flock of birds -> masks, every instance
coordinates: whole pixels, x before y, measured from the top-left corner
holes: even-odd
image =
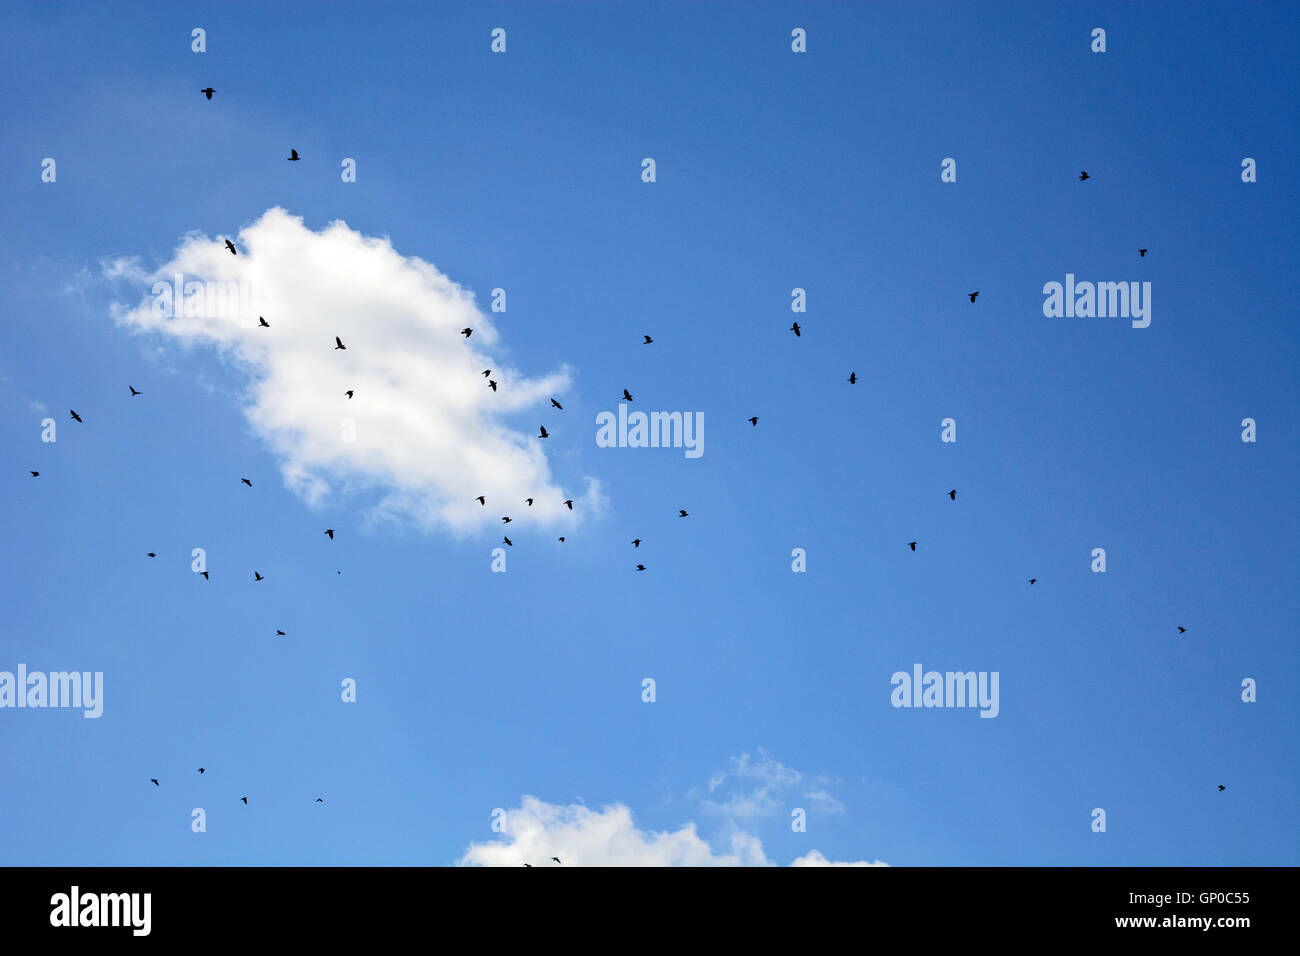
[[[491,391],[496,392],[499,383],[491,378],[492,370],[488,369],[481,373]],[[224,239],[224,245],[233,256],[239,253],[231,239]],[[802,328],[796,320],[789,329],[797,338],[802,336]],[[347,350],[346,346],[338,335],[334,337],[334,350]],[[301,156],[292,147],[287,161],[301,161]],[[538,439],[546,439],[551,436],[545,425],[541,425]],[[74,410],[70,410],[71,421],[84,424],[82,417]],[[271,328],[270,324],[264,317],[258,316],[258,328]],[[468,341],[474,330],[468,326],[459,332]],[[628,389],[623,389],[622,399],[630,403],[634,398]],[[216,91],[210,87],[200,91],[210,100]],[[980,294],[978,290],[967,294],[971,303],[975,303]],[[655,341],[649,334],[644,334],[642,345],[650,345]],[[552,396],[551,407],[562,412],[563,406]],[[857,383],[856,372],[851,372],[847,380],[851,386]],[[639,549],[643,539],[637,537],[630,542],[635,549]],[[952,489],[947,492],[948,497],[955,503],[958,490]],[[1080,171],[1079,181],[1087,181],[1092,177],[1085,171]],[[131,398],[143,394],[132,386],[128,386]],[[336,531],[332,529],[325,529],[324,534],[334,541]],[[487,506],[486,496],[480,495],[475,498],[481,506]],[[348,389],[344,393],[348,400],[354,399],[355,389]],[[914,553],[917,548],[917,541],[909,541],[906,546]],[[259,571],[254,570],[254,581],[259,582],[265,579]],[[564,499],[563,503],[569,510],[573,510],[573,499]],[[686,518],[690,513],[684,509],[678,509],[678,518]],[[756,428],[759,421],[758,415],[746,420]],[[646,565],[639,563],[634,566],[637,572],[646,571]],[[513,520],[509,515],[500,517],[503,524],[509,524]],[[531,507],[536,499],[529,497],[524,499],[526,506]],[[247,478],[240,478],[242,483],[251,488],[253,483]],[[503,544],[513,546],[511,539],[503,535]],[[1142,248],[1138,250],[1140,257],[1145,257],[1148,249]],[[1186,627],[1180,625],[1176,627],[1180,634],[1186,633]],[[1032,576],[1027,582],[1032,586],[1039,580]],[[161,786],[158,778],[149,778],[155,786]],[[276,629],[276,636],[287,636],[285,631]],[[240,799],[244,805],[248,805],[248,798],[245,794]],[[156,552],[147,552],[148,558],[157,558]],[[39,471],[30,471],[31,477],[39,477]],[[209,571],[200,572],[205,579],[209,579]],[[557,865],[561,862],[558,857],[550,857]],[[200,775],[205,774],[205,767],[197,769]],[[567,539],[561,535],[557,540],[562,543]],[[323,803],[323,798],[317,797],[315,803]],[[1224,791],[1226,787],[1219,784],[1218,791]],[[531,867],[530,863],[524,863],[524,867]]]

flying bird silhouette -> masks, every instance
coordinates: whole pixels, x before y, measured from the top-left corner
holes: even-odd
[[[506,545],[511,546],[512,546],[512,543],[508,537],[503,536],[503,540]]]
[[[646,570],[645,566],[639,563],[636,567],[637,572],[638,571],[642,571]]]
[[[198,767],[198,772],[201,774],[205,773],[205,768],[200,767],[199,769]]]
[[[291,148],[291,156],[287,158],[287,161],[296,161],[300,160],[300,157],[295,149]]]
[[[1079,177],[1079,181],[1084,181],[1090,178],[1089,174],[1085,171],[1081,171]]]
[[[648,335],[644,335],[644,342],[641,344],[653,344],[653,339]]]
[[[491,389],[495,392],[497,391],[497,387],[498,383],[492,380],[489,380],[488,384]]]
[[[74,410],[70,410],[71,418],[76,421],[80,423],[83,421],[79,415]]]
[[[563,536],[558,537],[558,541],[562,543],[567,539]]]
[[[688,512],[682,509],[679,509],[679,517],[685,518],[684,517],[688,516]]]
[[[250,487],[252,487],[252,485],[251,481],[245,478],[241,478],[241,482],[245,484]]]
[[[510,517],[506,516],[501,519],[503,523],[509,523],[513,520]]]
[[[975,303],[976,299],[980,293],[981,292],[977,291],[968,294],[971,303]]]
[[[1031,578],[1030,580],[1029,578],[1029,582],[1032,586],[1036,582],[1037,578]]]
[[[151,778],[151,782],[156,786],[160,786],[159,781],[155,778]]]
[[[334,539],[335,529],[327,529],[323,532],[332,540]]]
[[[226,248],[230,251],[232,255],[237,255],[236,249],[233,243],[228,239],[224,241]]]
[[[282,630],[277,629],[276,631],[276,635],[279,636],[286,636],[285,632]]]
[[[540,426],[540,433],[539,438],[544,439],[549,437],[548,433],[544,426]]]
[[[568,508],[571,512],[573,509],[573,499],[567,499],[563,502]]]
[[[212,96],[215,91],[215,88],[208,87],[199,91],[204,94],[208,100],[212,100]]]
[[[956,493],[958,492],[954,489],[947,493],[951,500],[955,501]]]
[[[488,370],[484,370],[481,374],[486,378],[490,377],[491,371],[493,370],[489,369]]]
[[[336,345],[334,350],[346,350],[346,346],[342,342],[340,337],[336,336]]]
[[[917,542],[913,541],[908,543],[911,551],[916,552],[916,546]]]
[[[485,497],[483,496],[477,496],[477,500],[478,500],[481,506],[486,504],[485,503]]]
[[[155,558],[157,554],[153,552],[149,552],[148,551],[147,556],[151,558]]]
[[[638,549],[642,539],[636,538],[638,539],[633,539],[631,543]]]
[[[269,328],[270,326],[268,322],[261,316],[259,316],[259,326]]]
[[[255,581],[260,581],[265,578],[259,572],[255,571]]]
[[[31,476],[36,477],[38,477],[40,473],[37,471],[30,471]]]
[[[756,427],[758,420],[758,416],[754,416],[748,419],[752,426]]]
[[[462,330],[461,329],[461,334],[468,339],[472,335],[473,329],[468,327]]]
[[[535,499],[531,498],[526,498],[528,499],[525,499],[528,506],[531,507]]]
[[[318,803],[323,803],[323,799],[322,798],[318,798],[314,801]]]
[[[628,401],[632,401],[633,397],[627,389],[623,389],[623,396],[624,400]]]
[[[206,580],[210,580],[209,573],[208,571],[202,571],[201,574],[205,579]]]
[[[562,863],[561,862],[558,857],[553,856],[551,859],[558,864]]]
[[[1178,630],[1181,634],[1186,632],[1186,628],[1182,626],[1178,626]]]
[[[1140,257],[1144,257],[1148,250],[1148,249],[1143,248],[1138,250],[1140,255]]]
[[[350,400],[354,397],[354,390],[347,390],[345,393],[346,397]]]
[[[132,396],[137,396],[143,393],[134,389],[134,387],[129,385],[129,389]]]
[[[1218,785],[1218,789],[1219,791],[1223,791],[1227,788],[1223,785]]]
[[[560,410],[563,410],[563,406],[559,403],[552,397],[550,400],[553,407]]]
[[[797,337],[801,337],[801,329],[797,321],[792,324],[792,325],[789,331],[793,331]]]
[[[848,380],[849,384],[856,384],[856,373],[851,373],[851,374]]]
[[[248,800],[249,799],[245,796],[241,798],[241,799],[244,804],[247,805]]]

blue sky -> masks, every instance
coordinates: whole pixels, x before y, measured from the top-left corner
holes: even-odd
[[[7,4],[0,18],[6,119],[0,127],[4,348],[0,356],[0,571],[7,586],[0,669],[103,671],[105,712],[0,709],[0,862],[7,864],[451,864],[484,843],[581,862],[617,862],[572,807],[627,807],[639,836],[689,828],[719,857],[744,832],[781,865],[806,856],[907,865],[1296,865],[1297,357],[1295,306],[1298,7],[1280,4],[229,4]],[[506,574],[490,570],[503,508],[468,526],[391,507],[394,485],[357,466],[314,499],[284,476],[294,456],[245,414],[260,403],[244,340],[289,374],[279,343],[322,340],[310,361],[331,362],[330,301],[392,289],[344,259],[312,308],[279,310],[262,338],[190,339],[122,319],[151,293],[139,277],[184,257],[184,236],[237,237],[278,207],[315,235],[333,222],[391,243],[398,274],[416,257],[476,296],[484,354],[520,376],[501,401],[561,379],[562,413],[541,397],[489,419],[544,459],[550,480],[581,507],[513,532]],[[627,387],[637,409],[703,412],[705,450],[597,448],[595,420]],[[891,707],[891,674],[925,668],[1000,673],[1000,713]],[[1150,281],[1153,321],[1043,317],[1044,282]],[[224,268],[253,269],[282,301],[298,274],[293,243],[249,242]],[[384,449],[409,456],[400,495],[433,495],[414,475],[431,464],[401,423],[454,419],[446,407],[411,400]],[[526,796],[558,810],[525,847],[491,828],[493,808],[527,809]],[[380,312],[350,316],[362,338],[336,360],[382,363]],[[418,333],[410,355],[454,357],[457,337]],[[190,571],[194,547],[207,551],[210,582]],[[939,182],[944,157],[957,159],[957,183]],[[507,312],[487,312],[496,287],[508,290]],[[1107,30],[1107,52],[1089,52],[1093,27]],[[807,313],[791,314],[793,288],[807,289]],[[192,28],[206,29],[207,53],[190,52]],[[488,50],[496,26],[507,29],[507,53]],[[342,678],[357,680],[357,703],[340,701]],[[1257,160],[1258,182],[1241,182],[1242,158]],[[192,808],[206,809],[207,833],[191,833]],[[793,28],[807,29],[807,53],[790,51]],[[1092,808],[1107,810],[1107,833],[1091,832]],[[957,442],[939,441],[943,418],[957,420]],[[1094,547],[1106,548],[1106,573],[1089,570]],[[793,808],[807,809],[807,832],[791,832]]]

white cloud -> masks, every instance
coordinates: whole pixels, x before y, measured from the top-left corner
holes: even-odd
[[[787,812],[792,799],[798,792],[813,810],[828,814],[844,813],[844,805],[830,793],[828,786],[834,782],[831,778],[821,775],[811,778],[771,757],[759,747],[757,759],[745,753],[730,758],[728,769],[716,772],[709,778],[708,791],[712,795],[730,779],[739,787],[745,782],[756,785],[732,793],[724,799],[699,798],[702,809],[706,812],[734,821],[750,821]]]
[[[564,394],[572,379],[566,366],[537,378],[526,376],[494,349],[500,338],[490,318],[478,310],[473,296],[427,262],[398,253],[386,238],[367,237],[336,221],[317,233],[277,206],[235,236],[238,255],[230,255],[222,240],[194,234],[185,237],[169,262],[147,275],[132,256],[103,261],[100,268],[107,279],[170,283],[173,275],[227,285],[204,301],[195,296],[174,318],[156,314],[152,293],[133,308],[115,306],[117,321],[138,330],[158,333],[185,344],[208,343],[249,375],[244,412],[254,429],[280,459],[284,482],[313,505],[341,491],[379,490],[383,497],[373,514],[465,534],[510,514],[520,529],[532,525],[570,526],[604,505],[598,481],[588,477],[582,494],[554,480],[536,428],[543,422],[556,431],[548,399]],[[526,432],[506,424],[508,414],[533,412]],[[355,441],[344,441],[345,418],[355,422]],[[499,388],[494,393],[480,372],[490,368]],[[334,350],[334,336],[341,336],[347,350]],[[564,498],[576,498],[572,512],[563,505]],[[468,340],[459,333],[465,326],[475,330]],[[271,328],[259,327],[257,316],[265,316]]]
[[[726,848],[717,852],[699,836],[692,821],[675,830],[660,832],[639,830],[628,807],[618,804],[595,811],[581,805],[552,805],[531,796],[523,796],[520,808],[506,811],[503,837],[493,842],[471,843],[457,865],[505,866],[552,865],[551,857],[558,857],[564,865],[597,866],[765,866],[776,865],[765,854],[760,839],[746,832],[734,832],[729,836]],[[888,865],[881,863],[832,863],[815,849],[791,864],[802,866]]]

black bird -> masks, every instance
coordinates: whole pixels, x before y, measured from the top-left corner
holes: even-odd
[[[210,580],[209,573],[210,572],[204,571],[199,573],[206,579],[204,580]]]
[[[540,433],[539,438],[544,439],[549,437],[548,433],[544,426],[540,426]]]
[[[83,421],[79,415],[74,410],[70,410],[71,418],[76,421],[80,423]]]
[[[623,389],[623,396],[624,400],[628,401],[632,401],[633,397],[627,389]]]
[[[512,546],[512,543],[508,537],[503,537],[503,542],[509,546]]]
[[[529,507],[531,507],[535,499],[531,498],[526,498],[526,502]]]
[[[947,493],[951,500],[955,501],[956,494],[956,490],[954,489]]]
[[[688,516],[688,512],[682,509],[679,509],[679,517],[684,517]]]
[[[506,516],[501,519],[504,523],[510,523],[512,519],[510,517]]]
[[[977,296],[981,293],[978,291],[974,291],[976,292],[968,293],[971,303],[975,303]]]
[[[909,543],[909,547],[914,553],[916,549],[916,542],[914,541]]]
[[[490,379],[488,383],[491,389],[495,392],[497,391],[497,387],[498,383]]]
[[[241,798],[241,799],[244,804],[247,805],[248,800],[249,799],[245,796]]]
[[[1030,580],[1029,578],[1029,582],[1032,586],[1036,582],[1037,578],[1031,578]]]
[[[265,578],[259,572],[255,571],[255,581],[260,581]]]
[[[142,394],[142,393],[136,390],[132,386],[128,385],[129,389],[132,396],[136,396]]]
[[[259,316],[259,327],[270,327],[268,322],[261,316]]]
[[[1186,628],[1182,626],[1178,626],[1178,631],[1181,633],[1185,633],[1186,629]]]
[[[198,772],[201,774],[205,773],[205,769],[203,768],[198,768]]]
[[[481,506],[486,504],[485,503],[485,497],[483,496],[478,496],[476,500],[478,500]]]
[[[289,161],[298,161],[300,158],[296,150],[296,149],[291,148],[291,156],[286,159]]]
[[[1084,181],[1090,178],[1089,174],[1085,171],[1081,171],[1079,178],[1079,181]]]
[[[851,374],[848,380],[849,384],[856,384],[856,373],[851,373]]]
[[[277,629],[276,631],[276,635],[279,636],[286,636],[285,632],[281,630]]]
[[[643,344],[653,344],[653,339],[648,335],[644,335],[644,340]]]
[[[524,863],[523,865],[528,868],[530,868],[533,866],[532,865],[528,863]]]
[[[233,243],[228,239],[224,241],[226,248],[230,251],[232,255],[237,255],[236,249]]]
[[[156,786],[160,786],[159,781],[155,778],[151,778],[151,782]]]
[[[758,422],[758,418],[759,417],[755,416],[748,419],[748,420],[755,428]]]
[[[553,407],[560,410],[563,410],[563,406],[559,403],[552,397],[550,400]]]
[[[639,564],[636,566],[636,570],[640,571],[644,571],[646,569],[644,565]]]
[[[327,529],[323,532],[333,541],[335,531],[332,529]]]
[[[484,370],[481,374],[486,378],[490,377],[492,370],[488,369],[489,370]]]
[[[336,345],[334,350],[346,350],[346,346],[342,343],[340,337],[336,336]]]
[[[210,87],[201,90],[200,92],[204,94],[209,101],[216,90]]]
[[[1144,257],[1148,250],[1148,249],[1143,248],[1138,250],[1140,255],[1140,257]]]
[[[252,485],[251,481],[245,478],[241,478],[241,482],[245,484],[250,487],[252,487]]]
[[[639,549],[639,544],[641,543],[641,539],[637,538],[639,539],[633,539],[631,543],[635,546],[633,547],[638,547]]]
[[[1219,791],[1223,791],[1226,789],[1224,785],[1218,785],[1218,789]]]
[[[323,799],[321,798],[317,798],[315,802],[322,803],[323,803]]]
[[[792,324],[792,327],[788,330],[793,331],[797,337],[801,337],[801,330],[799,325],[797,321]]]
[[[553,856],[551,859],[558,864],[562,863],[561,862],[558,857]]]
[[[157,554],[153,552],[149,552],[148,554],[147,552],[147,556],[151,558],[155,558]]]
[[[353,398],[354,394],[354,390],[348,390],[344,393],[349,400]]]
[[[33,477],[37,477],[39,476],[39,472],[37,471],[31,471],[30,473]]]
[[[566,540],[564,536],[559,536],[558,541],[562,543]]]
[[[462,330],[461,329],[461,334],[468,339],[472,335],[473,329],[468,327]]]
[[[571,512],[573,509],[573,499],[567,499],[563,502],[568,508]]]

